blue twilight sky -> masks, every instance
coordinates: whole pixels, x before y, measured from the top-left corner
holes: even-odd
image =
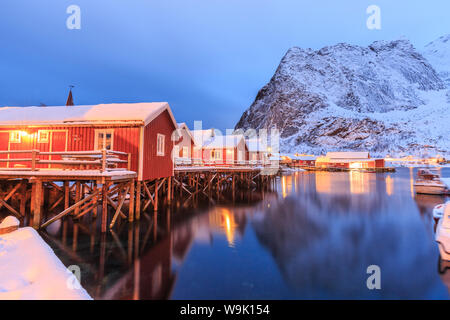
[[[69,84],[75,84],[74,94],[75,104],[90,104],[118,102],[169,101],[179,122],[186,121],[192,128],[194,120],[204,120],[204,127],[233,128],[244,110],[250,106],[260,88],[269,81],[285,52],[292,46],[319,48],[341,42],[364,45],[380,39],[389,40],[405,36],[418,48],[450,31],[450,0],[413,1],[409,0],[314,0],[128,0],[0,0],[0,106],[46,105],[64,105]],[[366,8],[373,3],[381,8],[382,30],[369,30],[366,26]],[[67,7],[74,4],[81,8],[81,30],[66,29]]]

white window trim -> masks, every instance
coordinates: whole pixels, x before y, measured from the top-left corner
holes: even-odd
[[[9,137],[9,142],[12,143],[21,143],[21,132],[19,131],[11,131]],[[13,139],[13,135],[16,134],[18,135],[18,139]]]
[[[50,137],[50,131],[48,130],[38,130],[38,141],[36,142],[41,143],[49,143]],[[41,135],[42,133],[46,133],[47,135],[47,139],[42,139]]]
[[[98,139],[99,133],[103,133],[104,135],[104,143],[106,134],[110,133],[111,135],[111,149],[109,150],[114,150],[114,129],[97,129],[96,128],[95,133],[94,150],[101,150],[105,147],[103,142],[103,148],[101,149],[98,148]]]
[[[179,158],[179,146],[174,146],[173,149],[173,157],[175,158]]]
[[[222,150],[218,149],[215,149],[211,150],[210,156],[211,160],[216,161],[224,160],[223,159],[223,157]],[[214,152],[214,157],[213,155]],[[220,155],[219,157],[217,156]]]
[[[161,134],[158,133],[157,136],[157,156],[164,156],[165,154],[165,135]],[[160,138],[162,141],[162,151],[160,148]]]

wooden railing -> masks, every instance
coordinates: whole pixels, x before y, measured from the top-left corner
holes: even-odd
[[[193,158],[175,158],[175,167],[197,167],[204,166],[227,167],[243,167],[241,166],[250,167],[262,167],[273,166],[273,162],[266,160],[265,161],[257,160],[209,160]]]
[[[7,163],[6,169],[0,165],[0,170],[28,170],[35,171],[46,168],[40,168],[39,165],[48,165],[48,168],[68,169],[89,170],[93,168],[100,170],[101,172],[119,170],[131,170],[131,154],[122,152],[109,150],[89,151],[76,151],[54,152],[44,152],[37,150],[15,150],[11,151],[0,151],[0,164]],[[16,158],[11,155],[24,155]],[[14,167],[10,167],[10,164],[14,164]],[[61,159],[50,159],[56,157]],[[3,159],[5,154],[7,159]],[[18,166],[19,162],[22,165]]]

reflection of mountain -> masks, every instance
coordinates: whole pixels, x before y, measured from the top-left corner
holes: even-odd
[[[318,298],[427,298],[427,294],[447,297],[436,273],[437,252],[428,237],[418,216],[402,215],[394,216],[390,214],[380,213],[376,215],[349,215],[337,210],[332,213],[326,208],[331,204],[327,196],[319,193],[314,201],[305,201],[301,198],[289,198],[283,203],[269,209],[262,220],[253,222],[258,239],[271,252],[285,279],[292,287],[299,297]],[[366,288],[367,267],[374,264],[380,266],[382,273],[382,291],[371,291]]]
[[[283,176],[281,179],[281,190],[284,198],[290,194],[294,193],[305,202],[312,202],[322,210],[338,213],[354,213],[358,214],[362,212],[370,214],[377,212],[381,209],[388,206],[388,199],[385,195],[393,192],[392,182],[386,181],[385,175],[379,174],[352,172],[333,173],[327,172],[317,172],[313,173],[302,173],[301,176]]]

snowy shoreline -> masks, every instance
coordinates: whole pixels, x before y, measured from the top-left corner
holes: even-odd
[[[25,227],[9,233],[0,234],[0,300],[92,300],[88,293],[80,286],[78,281],[75,277],[56,256],[53,251],[33,228]],[[0,225],[0,229],[10,228],[15,222],[14,217],[8,217]]]

